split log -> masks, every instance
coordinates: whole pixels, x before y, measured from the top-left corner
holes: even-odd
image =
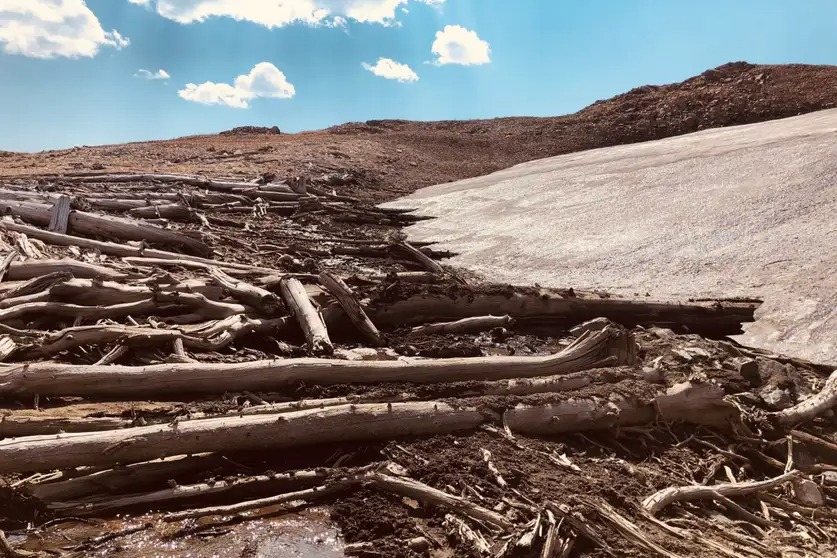
[[[60,195],[53,205],[51,212],[51,217],[48,230],[63,234],[67,234],[69,216],[71,211],[71,198],[66,195]]]
[[[100,432],[37,436],[0,441],[0,473],[52,470],[87,465],[107,465],[142,461],[167,456],[202,452],[280,449],[335,442],[386,440],[404,436],[448,433],[476,428],[483,420],[482,413],[472,409],[457,409],[440,402],[418,402],[414,403],[354,405],[276,415],[232,417],[180,422],[174,425],[158,425]]]
[[[687,381],[668,388],[665,394],[659,395],[654,399],[654,404],[659,417],[666,422],[683,422],[721,428],[725,427],[738,418],[739,412],[737,407],[724,399],[725,393],[721,387],[708,382],[697,382]]]
[[[125,285],[112,281],[98,281],[87,279],[72,279],[55,284],[50,290],[50,294],[53,299],[60,301],[71,301],[78,304],[91,305],[109,305],[124,302],[132,302],[152,298],[160,290],[147,285]],[[221,288],[198,279],[192,279],[164,286],[166,293],[200,294],[212,301],[221,301],[224,296]]]
[[[263,315],[270,316],[276,315],[281,311],[283,306],[281,300],[277,295],[267,290],[233,278],[216,267],[211,267],[208,272],[219,286],[220,286],[234,298],[243,304],[248,305],[260,311]]]
[[[756,302],[703,302],[685,303],[619,299],[611,297],[605,298],[596,294],[576,292],[572,295],[565,292],[542,289],[537,292],[469,293],[453,297],[447,295],[426,293],[415,295],[407,299],[374,306],[366,309],[370,317],[381,328],[452,321],[464,318],[494,314],[506,314],[517,320],[521,327],[568,328],[601,316],[628,327],[640,325],[645,327],[658,326],[717,338],[741,333],[741,323],[754,321],[753,314],[760,304]]]
[[[104,254],[119,257],[143,256],[164,259],[181,259],[209,265],[267,274],[278,274],[277,270],[229,262],[222,262],[217,260],[162,250],[146,248],[139,246],[94,240],[86,238],[51,232],[27,225],[16,223],[8,219],[1,219],[0,224],[0,230],[6,230],[25,234],[49,244],[61,246],[76,246],[87,249],[97,250]]]
[[[450,534],[454,535],[464,542],[471,546],[476,553],[480,556],[491,556],[491,546],[482,534],[474,530],[463,521],[452,514],[446,514],[443,525],[447,529]]]
[[[51,259],[28,260],[13,263],[10,267],[7,276],[8,280],[19,281],[36,279],[48,274],[59,272],[69,273],[73,276],[78,278],[101,279],[119,281],[123,281],[132,277],[132,275],[118,271],[114,269],[68,258],[55,260]]]
[[[202,483],[172,487],[150,492],[116,496],[111,494],[70,501],[53,501],[46,504],[48,510],[65,515],[82,516],[99,515],[133,507],[142,506],[144,510],[155,509],[194,499],[209,497],[227,497],[256,488],[263,490],[285,485],[304,485],[326,480],[335,473],[324,468],[313,470],[305,470],[246,477],[230,480],[221,480],[210,483]]]
[[[321,316],[314,307],[303,285],[299,280],[292,278],[286,278],[280,282],[280,291],[285,302],[292,314],[299,324],[307,341],[310,352],[314,354],[332,354],[333,346],[330,340],[326,326]]]
[[[821,391],[809,398],[789,408],[770,414],[780,425],[793,425],[811,420],[826,411],[837,405],[837,370],[835,370],[826,381]]]
[[[130,210],[128,213],[132,217],[144,219],[149,218],[162,218],[176,220],[194,220],[195,210],[182,204],[176,203],[174,204],[167,204],[151,205]]]
[[[744,496],[769,490],[784,483],[789,482],[799,477],[800,473],[796,471],[790,471],[780,476],[762,481],[757,481],[711,485],[674,486],[659,491],[645,499],[641,505],[652,514],[656,514],[669,505],[676,502],[703,499],[713,499],[718,495],[726,497]]]
[[[624,352],[624,346],[633,344],[632,336],[621,330],[608,328],[578,339],[563,351],[552,356],[534,357],[519,356],[385,361],[352,361],[309,358],[217,364],[206,363],[153,365],[141,367],[117,366],[75,365],[46,362],[0,368],[0,394],[15,395],[25,394],[124,397],[146,394],[216,393],[227,391],[270,391],[296,382],[327,385],[350,383],[409,382],[424,384],[446,382],[534,377],[570,373],[610,365],[625,365],[633,362],[633,356]]]
[[[194,254],[205,256],[211,255],[214,251],[200,240],[178,232],[147,224],[140,221],[106,215],[102,215],[78,211],[73,211],[69,217],[69,226],[75,235],[87,235],[149,242],[180,247]],[[24,220],[37,225],[46,226],[50,221],[51,206],[27,202],[0,201],[0,212],[17,216]]]
[[[365,337],[371,342],[373,346],[377,347],[383,344],[381,336],[374,324],[369,318],[355,297],[348,285],[336,275],[328,272],[322,272],[319,276],[321,284],[335,297],[346,313],[352,322]]]
[[[412,333],[417,334],[455,333],[487,331],[497,327],[508,327],[515,321],[509,316],[493,316],[489,315],[476,317],[466,318],[452,322],[434,323],[416,327],[412,329]]]

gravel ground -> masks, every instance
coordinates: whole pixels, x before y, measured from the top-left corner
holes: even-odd
[[[520,284],[605,289],[622,294],[659,297],[756,296],[766,301],[741,340],[745,343],[828,363],[837,361],[837,282],[832,275],[837,261],[837,109],[783,120],[703,132],[647,143],[588,151],[529,162],[483,177],[427,188],[389,205],[420,208],[420,212],[439,217],[407,229],[413,240],[440,240],[443,247],[462,254],[450,261],[496,280]]]

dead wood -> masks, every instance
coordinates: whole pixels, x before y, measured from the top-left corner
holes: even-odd
[[[463,521],[457,517],[451,514],[447,514],[443,524],[447,531],[472,547],[477,554],[481,556],[491,556],[491,545],[482,534],[474,530]]]
[[[215,418],[100,432],[72,433],[55,436],[36,436],[0,441],[0,473],[49,470],[89,465],[105,465],[143,461],[171,455],[218,451],[233,451],[287,448],[333,442],[390,439],[408,435],[439,434],[476,428],[483,420],[482,414],[472,409],[456,409],[447,404],[434,402],[352,405],[281,414]]]
[[[0,294],[0,300],[11,299],[30,295],[43,292],[49,292],[54,286],[71,280],[74,276],[68,271],[54,271],[18,284]]]
[[[311,484],[324,481],[335,473],[322,467],[321,469],[307,470],[244,477],[231,480],[220,480],[210,483],[202,483],[187,485],[180,485],[151,492],[116,496],[111,494],[70,501],[52,501],[47,503],[48,510],[64,515],[85,516],[105,514],[123,509],[141,506],[145,509],[157,509],[190,500],[212,496],[230,496],[258,486],[263,490],[278,486]]]
[[[101,325],[71,327],[54,333],[49,334],[28,350],[26,354],[32,357],[40,357],[51,356],[84,345],[102,345],[116,343],[126,346],[149,346],[160,345],[180,338],[184,335],[176,330],[158,329],[145,327],[127,326],[120,324],[107,324]]]
[[[629,333],[613,328],[609,328],[578,339],[563,351],[555,355],[540,357],[489,357],[384,361],[348,361],[310,358],[223,364],[173,364],[138,367],[118,366],[74,365],[46,362],[6,368],[0,372],[0,394],[17,395],[29,394],[122,397],[144,394],[216,393],[227,391],[270,391],[291,383],[322,384],[399,382],[430,383],[546,376],[576,372],[608,365],[625,365],[633,360],[623,352],[624,345],[634,343]],[[646,410],[639,409],[642,416],[653,415],[653,407]],[[102,309],[83,307],[103,313]]]
[[[413,499],[424,504],[442,508],[465,516],[482,523],[490,525],[503,531],[510,531],[513,525],[508,519],[498,513],[473,503],[458,496],[452,495],[412,479],[392,476],[381,472],[375,472],[370,475],[370,482],[376,488]]]
[[[769,414],[778,424],[785,425],[793,425],[811,420],[826,411],[837,405],[837,370],[835,370],[826,381],[821,391],[798,404],[778,412]]]
[[[321,272],[319,278],[321,283],[338,301],[352,322],[373,346],[377,347],[383,344],[381,336],[378,330],[374,324],[369,318],[355,297],[348,285],[336,275],[328,272]]]
[[[4,281],[6,278],[9,269],[12,263],[18,258],[19,255],[16,249],[11,249],[0,261],[0,281]]]
[[[279,313],[283,307],[281,300],[277,295],[265,289],[250,284],[246,282],[234,279],[217,267],[211,267],[208,272],[214,281],[234,298],[243,304],[245,304],[257,309],[264,315],[269,316],[273,316]]]
[[[143,285],[126,285],[112,281],[101,281],[86,279],[72,279],[56,283],[50,290],[50,294],[53,299],[60,301],[72,301],[78,304],[91,305],[104,305],[117,304],[121,302],[133,302],[154,297],[161,289],[155,286]],[[176,283],[168,284],[163,287],[166,293],[200,294],[210,300],[220,301],[225,297],[221,288],[201,279],[190,279]]]
[[[91,239],[46,231],[35,227],[14,222],[8,219],[1,219],[0,224],[0,230],[7,230],[25,234],[49,244],[61,246],[76,246],[87,249],[97,250],[104,254],[120,257],[147,257],[165,259],[181,259],[213,266],[238,269],[260,273],[277,274],[276,270],[222,261],[162,250],[111,242],[100,241]]]
[[[482,331],[490,330],[496,327],[506,327],[511,326],[514,320],[509,315],[501,316],[489,316],[491,315],[466,318],[452,322],[434,323],[416,327],[412,329],[412,333],[417,334],[456,333]]]
[[[174,220],[185,220],[190,221],[195,219],[195,209],[179,203],[173,204],[160,204],[132,209],[128,211],[129,215],[136,218],[162,218]]]
[[[48,230],[63,234],[67,234],[69,216],[70,216],[71,206],[71,198],[66,195],[62,195],[57,198],[52,207],[50,223],[49,222]]]
[[[112,417],[82,418],[71,418],[58,416],[40,415],[24,415],[11,413],[0,417],[0,437],[4,438],[54,434],[65,432],[84,432],[110,430],[131,426],[131,421]]]
[[[702,499],[714,499],[716,494],[727,497],[743,496],[763,492],[799,477],[800,473],[796,471],[790,471],[780,476],[762,481],[757,481],[710,485],[674,486],[659,491],[645,499],[641,505],[651,513],[656,514],[672,503]]]
[[[299,280],[292,278],[286,278],[280,282],[280,291],[283,299],[301,328],[311,353],[316,354],[332,354],[333,346],[330,340],[326,326],[321,316],[314,307],[303,285]]]
[[[657,412],[661,419],[668,422],[683,422],[722,428],[729,425],[730,421],[738,418],[739,412],[735,406],[724,399],[724,390],[717,385],[707,382],[697,382],[687,381],[675,385],[667,389],[666,393],[655,397],[654,404]]]
[[[48,259],[28,260],[13,263],[9,268],[7,278],[14,281],[23,281],[41,278],[46,275],[58,272],[69,273],[74,277],[81,278],[91,278],[122,281],[132,277],[132,275],[115,270],[111,268],[71,259],[65,258],[60,260]]]
[[[576,292],[572,294],[542,289],[538,293],[484,294],[477,292],[454,296],[435,294],[419,294],[406,299],[373,306],[366,311],[380,328],[452,321],[464,318],[497,314],[508,315],[517,320],[521,326],[536,326],[568,329],[580,323],[602,316],[628,327],[640,325],[646,327],[659,326],[716,338],[741,333],[741,324],[754,321],[753,315],[760,303],[745,302],[703,302],[685,303],[603,298],[596,294]]]
[[[54,482],[36,484],[27,486],[27,493],[44,502],[58,502],[84,498],[92,495],[105,493],[118,494],[133,490],[140,486],[146,486],[164,482],[198,470],[209,470],[223,462],[223,458],[219,454],[203,453],[192,455],[181,455],[150,461],[124,465],[108,469],[93,471]]]
[[[147,224],[142,221],[78,211],[73,211],[69,217],[69,226],[74,235],[87,235],[128,240],[134,240],[179,247],[193,254],[208,256],[214,251],[202,241],[178,232]],[[27,202],[0,201],[0,210],[5,214],[10,214],[37,225],[46,226],[50,223],[51,206]]]
[[[443,274],[445,271],[443,267],[418,249],[406,242],[399,244],[399,248],[416,261],[429,272],[436,274]]]
[[[627,539],[636,546],[644,550],[649,553],[653,553],[668,558],[679,558],[678,554],[670,552],[656,543],[649,537],[639,529],[637,525],[617,512],[615,508],[603,500],[600,500],[593,506],[597,513],[608,521]]]

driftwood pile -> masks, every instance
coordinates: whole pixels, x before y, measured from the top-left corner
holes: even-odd
[[[310,179],[246,182],[189,176],[85,174],[6,184],[0,190],[0,399],[0,473],[6,480],[9,525],[61,517],[106,517],[121,512],[159,512],[165,523],[182,522],[178,537],[207,529],[193,518],[259,517],[259,509],[328,503],[357,555],[569,556],[598,554],[780,556],[794,546],[825,556],[837,535],[837,446],[832,409],[837,402],[837,374],[825,367],[744,347],[725,339],[753,319],[758,300],[669,302],[616,299],[606,294],[486,285],[439,265],[444,253],[406,243],[400,229],[420,218],[406,212],[367,207]],[[399,530],[372,536],[352,526],[359,516],[377,514],[352,498],[382,493],[406,520]],[[80,557],[103,541],[44,548],[30,541],[27,548]],[[116,534],[125,537],[153,527],[145,523]],[[159,402],[156,409],[143,408],[144,399]]]

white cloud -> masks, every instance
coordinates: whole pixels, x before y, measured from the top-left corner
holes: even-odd
[[[488,42],[479,38],[476,32],[457,25],[447,25],[443,30],[437,32],[432,47],[432,53],[437,56],[435,63],[442,65],[448,64],[471,65],[478,65],[490,63],[490,46]]]
[[[0,0],[0,44],[5,53],[37,58],[74,57],[94,57],[102,46],[120,49],[129,45],[130,41],[115,30],[105,32],[96,16],[87,6],[84,0]]]
[[[271,63],[262,62],[255,65],[253,69],[247,74],[238,76],[233,84],[208,82],[201,84],[190,83],[177,93],[182,98],[189,101],[210,105],[222,104],[235,108],[248,108],[250,101],[256,98],[292,98],[295,94],[295,87],[287,81],[286,76]]]
[[[312,25],[343,26],[348,19],[363,23],[395,24],[396,10],[412,1],[439,7],[446,0],[128,0],[133,3],[153,6],[159,15],[183,24],[198,22],[214,17],[227,17],[241,21],[248,21],[268,27],[280,27],[295,23]]]
[[[161,69],[155,72],[150,71],[145,69],[139,69],[135,75],[135,77],[139,77],[148,80],[167,80],[171,77],[165,70]],[[138,2],[141,0],[131,0]]]
[[[410,82],[414,82],[419,80],[418,76],[408,65],[400,63],[388,58],[379,58],[375,66],[364,62],[362,67],[375,75],[386,79],[395,80],[403,83]]]

